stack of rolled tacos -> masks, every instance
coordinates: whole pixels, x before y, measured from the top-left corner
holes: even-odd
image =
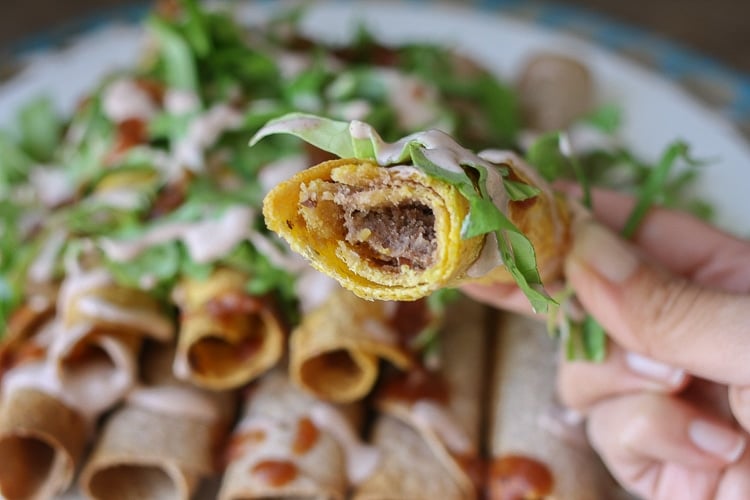
[[[138,355],[144,337],[166,342],[173,334],[172,322],[160,305],[146,293],[117,286],[106,272],[94,269],[70,274],[61,284],[56,309],[48,302],[30,301],[17,311],[0,348],[0,463],[13,465],[0,467],[0,491],[8,499],[53,496],[68,487],[98,418],[122,399],[135,383],[138,369]]]
[[[175,302],[180,309],[179,334],[178,347],[174,363],[175,375],[199,386],[215,390],[236,388],[248,382],[276,364],[283,354],[286,337],[284,324],[270,296],[253,296],[244,291],[249,276],[237,270],[226,268],[218,268],[205,280],[185,279],[179,284],[174,293]]]
[[[218,473],[218,455],[234,416],[234,399],[231,393],[211,392],[177,381],[171,373],[173,349],[166,346],[151,346],[145,353],[141,368],[140,381],[128,394],[123,403],[106,421],[80,478],[81,487],[89,497],[99,499],[135,500],[140,498],[161,499],[188,499],[192,497],[201,479]]]

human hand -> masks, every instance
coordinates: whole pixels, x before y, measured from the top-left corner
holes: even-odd
[[[645,220],[631,245],[620,240],[613,232],[596,223],[583,223],[576,228],[574,247],[566,262],[566,275],[586,309],[593,314],[611,335],[610,355],[604,364],[562,362],[558,382],[561,402],[588,415],[588,432],[592,443],[617,478],[632,491],[647,498],[750,498],[750,453],[745,453],[746,435],[735,427],[732,414],[746,429],[750,427],[750,245],[713,229],[687,215],[655,210]],[[614,230],[622,226],[632,206],[632,200],[617,194],[598,192],[594,197],[595,217]],[[498,306],[522,311],[526,307],[517,292],[508,287],[466,287],[469,294]],[[714,381],[692,380],[687,373]]]

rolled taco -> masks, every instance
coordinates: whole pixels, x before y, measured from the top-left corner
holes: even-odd
[[[340,289],[330,295],[324,304],[304,317],[302,322],[292,333],[290,340],[290,375],[293,382],[321,399],[338,402],[349,402],[360,399],[367,395],[375,384],[379,371],[380,360],[384,359],[401,369],[407,368],[411,363],[410,355],[396,327],[394,316],[397,311],[397,304],[388,302],[373,302],[362,300],[346,290]]]
[[[219,500],[233,500],[257,498],[318,498],[345,499],[349,487],[368,475],[377,464],[379,456],[375,450],[361,443],[358,436],[361,406],[341,406],[319,401],[294,386],[285,374],[276,370],[259,379],[249,392],[242,416],[234,431],[226,455],[227,464],[219,496]]]
[[[53,336],[47,360],[59,380],[64,397],[93,421],[121,400],[136,382],[138,374],[138,357],[145,337],[164,343],[172,340],[174,333],[173,321],[160,303],[146,292],[116,285],[110,275],[101,268],[69,274],[62,283],[57,306],[58,310],[53,327]]]
[[[225,439],[234,413],[234,402],[231,394],[210,392],[189,386],[174,379],[171,373],[173,350],[165,347],[150,348],[143,362],[141,384],[129,393],[122,407],[115,411],[106,421],[80,478],[80,486],[90,498],[119,500],[147,498],[154,499],[190,499],[200,480],[217,472],[216,453]]]
[[[51,338],[49,329],[45,327],[52,319],[52,310],[49,306],[39,309],[25,303],[12,316],[6,335],[0,347],[0,459],[0,496],[7,499],[50,498],[60,493],[70,485],[88,438],[89,424],[81,413],[70,407],[53,387],[37,375],[44,369],[44,362]],[[23,379],[24,372],[34,375],[26,384],[16,382]]]
[[[529,318],[509,314],[502,316],[495,339],[493,386],[491,394],[490,423],[490,444],[491,462],[488,473],[489,497],[493,499],[544,498],[585,500],[589,499],[614,498],[621,492],[586,441],[581,418],[560,407],[556,402],[555,386],[557,352],[554,341],[550,339],[543,325]]]
[[[338,280],[344,286],[365,299],[415,300],[438,289],[475,281],[516,281],[537,310],[545,310],[549,299],[541,289],[542,281],[556,276],[560,270],[560,259],[568,240],[568,217],[566,207],[539,178],[530,180],[529,171],[516,156],[507,155],[499,164],[465,149],[444,133],[433,129],[408,136],[393,144],[385,143],[370,126],[361,122],[337,122],[308,115],[294,114],[270,122],[253,137],[253,143],[270,134],[287,133],[301,137],[316,146],[338,155],[341,159],[323,162],[299,173],[272,190],[264,200],[263,211],[268,227],[286,239],[294,250],[309,259],[313,266]]]
[[[270,298],[249,295],[246,291],[247,278],[243,273],[225,268],[218,268],[204,281],[189,279],[184,280],[175,294],[176,302],[180,309],[180,329],[177,352],[174,362],[174,372],[180,378],[202,387],[213,389],[225,389],[237,387],[248,382],[276,364],[283,354],[286,337],[285,329]]]
[[[484,307],[465,299],[451,306],[446,315],[446,324],[441,336],[439,366],[434,369],[418,368],[385,380],[376,398],[376,406],[379,412],[374,428],[372,442],[382,453],[380,465],[356,490],[354,499],[408,499],[412,500],[440,498],[446,500],[479,498],[483,472],[480,454],[480,429],[482,409],[485,333]]]

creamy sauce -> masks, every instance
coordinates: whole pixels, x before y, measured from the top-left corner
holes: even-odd
[[[295,273],[299,273],[308,267],[307,262],[299,255],[290,251],[285,252],[281,250],[273,243],[269,237],[259,232],[250,230],[247,235],[247,239],[251,242],[256,249],[263,254],[276,267]],[[278,239],[282,244],[287,245],[282,240]]]
[[[113,82],[106,88],[102,94],[102,105],[105,116],[112,121],[117,123],[130,119],[137,119],[148,122],[157,112],[157,107],[147,92],[137,85],[137,83],[129,79],[121,79]]]
[[[93,202],[97,202],[115,208],[127,210],[134,210],[144,205],[144,196],[138,190],[127,188],[120,188],[116,189],[112,189],[101,192],[95,192],[88,198]]]
[[[125,343],[113,336],[100,336],[92,341],[102,349],[109,359],[95,358],[78,363],[73,359],[64,364],[58,363],[59,377],[63,390],[62,396],[68,404],[92,420],[121,400],[134,384],[137,377],[137,357],[135,352]]]
[[[411,413],[412,417],[416,423],[429,429],[437,435],[442,443],[452,452],[458,454],[468,454],[474,452],[474,446],[467,434],[449,411],[443,406],[431,400],[420,400],[411,405]]]
[[[163,315],[142,310],[121,307],[96,296],[84,296],[77,301],[78,310],[89,317],[107,322],[117,323],[125,327],[135,329],[140,332],[151,334],[156,339],[162,341],[168,341],[174,336],[174,328],[172,322]]]
[[[58,299],[58,311],[64,315],[67,311],[71,310],[75,307],[74,300],[79,296],[107,286],[113,283],[112,278],[106,270],[102,269],[96,269],[92,271],[86,271],[70,272],[73,270],[67,269],[68,273],[60,288]]]
[[[376,342],[390,345],[394,345],[398,344],[399,338],[397,332],[392,328],[385,324],[380,320],[372,318],[365,318],[360,324],[361,328],[366,332],[369,338]]]
[[[204,151],[214,144],[223,133],[241,126],[244,118],[242,114],[226,104],[217,104],[191,122],[184,137],[180,138],[174,148],[173,155],[173,160],[181,166],[194,171],[201,171],[204,165]]]
[[[44,206],[51,208],[56,207],[72,199],[76,193],[75,187],[66,173],[62,168],[53,167],[40,165],[32,169],[29,175],[29,181],[34,189],[39,200]]]
[[[395,112],[398,124],[405,129],[414,129],[423,128],[426,124],[435,122],[439,118],[438,95],[436,89],[422,80],[391,69],[380,69],[379,74],[386,88],[388,102]]]
[[[310,409],[309,415],[314,424],[319,428],[326,431],[338,442],[345,454],[347,474],[350,484],[356,485],[362,482],[373,473],[379,463],[380,457],[379,451],[375,447],[363,444],[348,422],[336,408],[326,403],[316,402]]]
[[[164,108],[168,113],[176,115],[181,115],[197,111],[200,107],[200,100],[198,96],[195,92],[189,90],[173,88],[168,88],[165,93],[164,98]]]
[[[477,258],[466,271],[467,276],[471,278],[478,278],[484,276],[504,262],[498,246],[497,234],[493,233],[485,235],[485,240],[479,255]]]
[[[103,250],[110,259],[120,262],[126,262],[132,260],[149,248],[163,244],[171,241],[180,240],[185,244],[190,256],[195,262],[202,263],[210,262],[226,255],[238,244],[246,239],[255,213],[250,207],[240,205],[227,208],[218,218],[189,222],[178,221],[165,223],[152,228],[137,238],[125,240],[101,239],[99,242]]]
[[[290,178],[295,174],[307,168],[307,157],[300,155],[294,155],[285,157],[281,159],[265,165],[258,173],[258,180],[262,188],[264,195],[266,194],[277,185]]]
[[[274,60],[281,74],[284,79],[290,79],[299,75],[308,69],[312,63],[312,59],[309,55],[305,54],[286,51],[279,51],[274,55]]]
[[[357,120],[365,120],[372,110],[372,106],[368,101],[360,99],[356,99],[345,102],[332,104],[328,110],[328,114],[339,119],[348,121]]]
[[[308,267],[297,276],[295,283],[295,291],[299,301],[300,309],[303,314],[307,314],[322,305],[333,292],[339,288],[338,282],[324,274],[310,267]]]
[[[50,282],[54,278],[55,264],[68,236],[66,230],[59,229],[54,231],[49,235],[37,256],[28,269],[28,276],[31,281],[37,283],[45,283]]]
[[[207,421],[216,421],[222,416],[216,401],[206,392],[187,386],[173,386],[163,386],[149,387],[137,386],[128,393],[126,400],[129,404],[160,414],[171,416]]]

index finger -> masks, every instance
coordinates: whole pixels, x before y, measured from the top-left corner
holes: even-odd
[[[650,257],[664,267],[699,284],[732,292],[750,292],[750,244],[722,231],[687,213],[655,207],[646,215],[632,241]],[[635,204],[635,200],[632,196],[609,190],[597,189],[592,192],[593,211],[596,219],[613,229],[621,231]],[[581,191],[579,186],[565,183],[556,186],[571,196],[579,196]]]

